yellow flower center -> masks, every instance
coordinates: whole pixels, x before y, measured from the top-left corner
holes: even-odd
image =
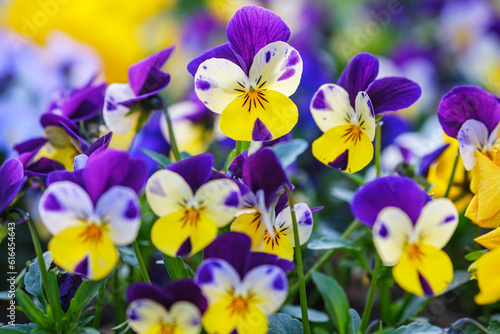
[[[265,89],[260,89],[264,83],[263,83],[258,88],[250,87],[249,91],[242,95],[241,98],[243,99],[243,103],[242,107],[244,107],[248,104],[248,112],[250,113],[252,109],[253,108],[258,109],[259,107],[265,110],[265,103],[269,103],[269,102],[265,97],[265,92],[264,94]]]
[[[80,237],[84,243],[91,243],[95,244],[101,241],[103,233],[102,228],[94,224],[90,224],[80,235]]]
[[[234,298],[228,308],[232,316],[235,315],[245,317],[248,312],[249,312],[249,300],[251,297],[244,298],[239,296]]]
[[[281,234],[279,230],[278,232],[273,226],[273,230],[271,234],[267,229],[266,231],[263,238],[264,242],[266,245],[270,245],[268,244],[271,243],[271,248],[274,249],[274,245],[279,246],[279,242]]]
[[[197,224],[200,219],[200,213],[196,210],[192,208],[188,209],[186,209],[182,218],[181,217],[181,221],[183,225],[183,227],[190,226],[197,226]]]
[[[174,334],[175,330],[175,325],[170,324],[166,323],[162,323],[161,326],[160,330],[158,334]]]
[[[420,261],[421,257],[423,256],[423,252],[420,249],[418,244],[411,244],[408,251],[409,257],[409,258],[415,261]]]
[[[353,141],[355,145],[361,138],[361,136],[363,132],[361,126],[355,125],[351,125],[351,126],[347,128],[346,133],[341,137],[345,137],[346,138],[344,142],[345,143],[347,143],[349,141]]]

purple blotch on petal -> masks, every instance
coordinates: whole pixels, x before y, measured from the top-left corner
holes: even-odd
[[[75,274],[79,274],[86,277],[89,275],[89,260],[87,255],[75,268],[74,271]]]
[[[319,90],[314,98],[312,107],[315,109],[324,109],[327,107],[325,99],[324,92],[321,90]]]
[[[294,75],[295,73],[295,69],[291,68],[292,69],[287,69],[278,79],[277,81],[280,81],[288,79]]]
[[[303,215],[298,222],[299,226],[300,224],[307,225],[311,225],[313,222],[312,215],[311,211],[305,211]]]
[[[125,217],[129,219],[133,219],[137,217],[138,215],[138,210],[135,202],[133,201],[129,201],[128,204],[125,214]]]
[[[283,290],[285,286],[285,283],[282,276],[278,274],[273,282],[273,288],[277,290]]]
[[[232,207],[238,207],[240,202],[239,199],[238,193],[233,191],[230,194],[226,199],[224,203],[224,205]]]
[[[189,236],[181,245],[178,250],[176,255],[180,257],[184,257],[188,255],[191,252],[192,248],[191,242]]]
[[[448,223],[456,219],[456,216],[454,215],[449,215],[451,216],[447,216],[444,220],[443,223]]]
[[[271,56],[271,52],[269,51],[267,51],[266,54],[266,62],[267,64],[270,60]]]
[[[292,50],[292,51],[289,58],[288,58],[286,66],[288,67],[296,65],[300,61],[300,57],[297,51],[296,50]]]
[[[254,124],[254,126],[252,132],[252,140],[257,141],[268,141],[272,139],[273,137],[270,131],[269,130],[262,121],[258,118],[257,118]]]
[[[196,82],[196,88],[204,91],[210,89],[211,85],[209,82],[201,79],[197,79]]]
[[[328,163],[329,166],[335,168],[342,170],[344,170],[347,168],[348,162],[348,150],[346,150],[341,154],[333,161]]]
[[[47,197],[45,199],[44,206],[43,204],[45,210],[52,211],[58,211],[62,209],[62,207],[57,198],[53,193],[49,193]]]
[[[134,321],[139,319],[139,316],[136,310],[137,309],[132,308],[130,312],[128,313],[128,317],[130,320],[134,320]]]
[[[433,291],[429,283],[425,277],[419,273],[419,280],[422,287],[423,291],[426,296],[431,296],[433,295]]]
[[[382,224],[378,232],[379,236],[383,238],[386,238],[389,234],[389,232],[385,224]]]

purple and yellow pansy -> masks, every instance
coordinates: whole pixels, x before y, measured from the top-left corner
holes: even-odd
[[[188,70],[195,78],[195,91],[201,101],[212,111],[221,115],[220,126],[223,133],[234,140],[251,141],[269,141],[280,137],[291,131],[298,119],[298,109],[289,97],[295,92],[299,84],[303,67],[302,60],[297,50],[286,43],[290,36],[290,30],[280,17],[271,11],[257,6],[245,6],[236,12],[227,27],[227,38],[229,42],[209,50],[188,65]]]
[[[372,160],[374,151],[372,143],[375,137],[376,123],[375,116],[386,112],[395,111],[409,107],[421,96],[421,88],[413,81],[399,77],[387,77],[376,80],[379,69],[379,61],[370,54],[365,53],[356,56],[350,61],[340,76],[336,84],[324,84],[316,92],[311,100],[310,109],[315,122],[324,134],[313,143],[312,147],[313,155],[324,164],[350,173],[354,173],[364,168]]]
[[[358,189],[355,194],[351,204],[351,209],[355,217],[360,221],[373,229],[373,241],[376,249],[383,263],[388,266],[393,266],[392,273],[397,284],[405,290],[418,296],[429,295],[435,295],[443,292],[453,279],[453,266],[449,257],[442,249],[450,239],[458,224],[458,214],[456,208],[449,199],[443,198],[434,200],[411,179],[397,176],[389,176],[374,180]]]

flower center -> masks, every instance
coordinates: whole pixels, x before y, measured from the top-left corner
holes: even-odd
[[[184,227],[188,225],[191,226],[196,226],[198,222],[200,219],[200,213],[196,210],[192,208],[185,210],[182,218],[181,219],[183,226]]]
[[[159,333],[160,334],[174,334],[175,330],[175,325],[170,324],[166,323],[162,323],[161,326]]]
[[[280,237],[281,233],[275,229],[273,227],[273,230],[271,234],[268,229],[266,231],[263,238],[263,239],[267,246],[268,245],[271,243],[271,248],[274,249],[274,245],[279,246]]]
[[[232,301],[228,308],[229,308],[231,315],[235,315],[244,316],[249,312],[249,307],[248,302],[250,298],[250,297],[245,298],[239,297],[235,297]]]
[[[256,109],[260,107],[261,108],[265,110],[265,103],[269,103],[269,102],[265,97],[265,95],[264,90],[259,89],[260,85],[259,88],[255,88],[251,86],[248,92],[247,92],[241,97],[244,101],[242,107],[248,106],[248,112],[250,113],[252,110],[252,108]]]
[[[355,145],[358,141],[360,141],[362,134],[363,133],[361,127],[357,125],[352,125],[348,127],[345,133],[342,137],[346,138],[344,142],[346,143],[349,141],[353,141]]]
[[[84,243],[93,243],[95,244],[99,242],[102,238],[103,232],[101,228],[94,224],[90,224],[80,235],[81,238]]]
[[[420,249],[418,245],[419,244],[411,244],[408,251],[409,257],[412,260],[416,261],[420,261],[421,257],[423,256],[423,252]]]

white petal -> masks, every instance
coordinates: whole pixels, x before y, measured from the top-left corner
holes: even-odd
[[[414,233],[412,221],[405,212],[398,208],[392,207],[386,207],[378,214],[377,219],[373,227],[373,241],[379,255],[383,263],[387,265],[392,265],[398,262],[408,246]]]
[[[255,57],[249,72],[250,84],[257,89],[265,89],[277,91],[288,97],[295,92],[299,85],[303,69],[303,63],[298,51],[286,43],[281,41],[277,41],[269,44],[259,50]]]
[[[447,243],[453,234],[458,224],[458,212],[453,202],[446,198],[440,198],[430,202],[423,208],[415,227],[417,238],[421,243],[433,246],[441,250]]]
[[[261,265],[248,272],[245,277],[241,288],[241,292],[253,296],[252,301],[264,314],[268,315],[278,310],[285,301],[288,294],[288,281],[285,272],[277,266],[271,265]]]
[[[212,258],[204,261],[200,266],[197,271],[194,279],[196,283],[202,291],[204,296],[207,298],[209,305],[214,304],[223,299],[234,292],[239,289],[241,284],[239,275],[231,265],[225,261],[221,259]]]
[[[128,322],[132,330],[138,333],[142,333],[145,332],[152,327],[161,323],[167,323],[172,320],[164,306],[152,300],[148,299],[138,299],[131,302],[127,310],[127,314]]]
[[[176,329],[185,334],[196,334],[200,333],[201,329],[201,315],[199,309],[193,304],[189,302],[185,301],[180,301],[175,303],[171,306],[169,311],[176,325]]]
[[[225,59],[213,58],[201,63],[195,75],[195,90],[198,97],[211,111],[220,114],[233,100],[247,92],[250,87],[249,79],[240,67],[234,63]]]
[[[154,213],[160,217],[162,217],[168,214],[182,210],[182,204],[192,202],[193,194],[191,188],[183,178],[178,174],[169,170],[164,169],[156,172],[148,179],[145,190],[146,199]]]
[[[138,112],[127,116],[131,109],[118,103],[135,98],[135,96],[132,91],[129,84],[123,84],[113,83],[107,87],[105,94],[105,98],[103,112],[103,116],[106,127],[115,134],[120,135],[125,135],[131,131],[137,124]]]
[[[308,205],[304,203],[299,203],[295,205],[295,210],[299,235],[300,246],[301,245],[305,244],[309,239],[311,235],[313,227],[313,220],[312,213]],[[276,218],[274,225],[277,231],[283,231],[284,233],[291,242],[293,247],[295,245],[295,241],[293,233],[293,224],[291,216],[290,208],[291,207],[287,206],[280,212]]]
[[[103,223],[108,225],[108,232],[111,238],[116,245],[126,245],[130,244],[136,239],[141,223],[141,212],[139,200],[135,192],[129,188],[121,186],[115,186],[101,196],[96,206],[96,213]]]
[[[207,182],[199,188],[195,195],[195,200],[201,212],[210,218],[219,227],[227,226],[235,216],[241,204],[241,197],[239,189],[235,182],[227,179],[218,179]]]
[[[355,105],[356,115],[358,119],[355,123],[361,128],[363,132],[367,134],[373,142],[374,136],[375,138],[376,124],[374,113],[374,109],[367,93],[363,91],[358,93],[355,101]]]
[[[499,139],[499,134],[500,122],[492,131],[488,139],[487,147],[488,149],[492,148]]]
[[[464,165],[467,170],[472,170],[475,166],[477,162],[476,153],[477,149],[481,151],[485,148],[488,143],[489,136],[487,127],[481,122],[473,119],[469,119],[463,124],[458,133],[457,138],[459,144],[459,148],[460,152]]]
[[[42,195],[39,204],[39,211],[41,219],[51,234],[55,235],[67,228],[77,226],[86,222],[87,218],[93,214],[93,205],[91,200],[86,191],[82,189],[79,185],[69,181],[62,181],[51,184]]]
[[[336,126],[346,125],[351,124],[350,119],[355,116],[355,112],[351,106],[348,94],[343,87],[333,84],[324,84],[315,93],[311,101],[310,107],[311,113],[316,123],[321,130],[321,131],[325,132]]]

